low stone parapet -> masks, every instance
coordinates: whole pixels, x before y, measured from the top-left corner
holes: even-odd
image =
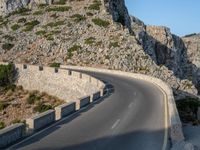
[[[17,123],[19,124],[15,124],[7,127],[1,130],[0,131],[0,149],[2,149],[7,146],[17,141],[22,138],[25,132],[25,125],[22,123]]]
[[[32,132],[38,130],[47,126],[53,123],[54,121],[55,123],[55,110],[49,110],[36,116],[28,119],[27,118],[26,123],[30,132]]]
[[[81,99],[75,101],[76,103],[76,110],[78,110],[83,107],[89,104],[90,102],[90,96],[86,96],[88,97],[79,98]]]
[[[197,117],[200,122],[200,106],[198,109],[197,116]]]
[[[91,102],[98,100],[101,96],[101,92],[99,91],[97,92],[96,93],[92,94],[90,98],[91,98]]]
[[[70,102],[72,103],[68,103],[58,106],[55,108],[56,120],[62,119],[64,117],[70,114],[71,114],[76,111],[76,103],[74,102]]]

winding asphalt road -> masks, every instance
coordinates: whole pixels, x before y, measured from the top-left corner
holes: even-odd
[[[67,118],[50,128],[11,148],[11,149],[30,150],[162,150],[164,138],[164,104],[162,92],[156,87],[146,82],[118,76],[96,73],[89,73],[94,76],[108,83],[108,86],[112,92],[110,95],[95,104],[92,104],[81,111]]]

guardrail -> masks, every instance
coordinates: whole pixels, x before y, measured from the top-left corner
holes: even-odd
[[[4,147],[9,145],[17,141],[23,137],[25,132],[25,125],[22,123],[19,123],[12,125],[5,128],[1,130],[0,131],[0,149],[4,148]]]
[[[172,144],[174,144],[184,140],[184,137],[182,129],[182,124],[180,120],[178,112],[176,107],[175,100],[173,94],[173,92],[170,86],[160,79],[145,75],[141,74],[132,73],[128,72],[124,72],[120,71],[103,69],[99,68],[82,67],[76,66],[68,66],[62,65],[61,68],[66,69],[80,70],[80,71],[84,70],[85,71],[90,71],[94,72],[105,73],[115,75],[119,75],[127,77],[130,77],[135,79],[144,80],[148,82],[152,83],[164,91],[167,97],[167,106],[169,119],[168,122],[168,126],[165,128],[169,128],[169,134]]]
[[[93,77],[86,74],[74,71],[55,68],[46,67],[40,66],[25,65],[21,64],[15,64],[16,68],[21,71],[25,71],[29,69],[30,68],[34,70],[32,71],[39,71],[42,73],[43,71],[47,71],[53,74],[55,73],[58,74],[62,74],[62,76],[72,76],[77,78],[86,82],[93,83],[92,85],[94,85],[98,87],[99,91],[94,92],[89,95],[84,96],[84,97],[73,100],[72,99],[70,103],[66,103],[62,105],[55,107],[55,110],[49,110],[43,113],[41,113],[33,117],[26,119],[26,126],[23,124],[15,124],[7,127],[1,130],[0,131],[0,148],[3,148],[11,144],[12,144],[22,138],[29,136],[42,129],[46,127],[67,116],[68,116],[93,102],[101,98],[105,93],[105,84],[101,81]],[[0,62],[0,64],[5,65],[9,64]],[[24,81],[20,81],[21,84]]]

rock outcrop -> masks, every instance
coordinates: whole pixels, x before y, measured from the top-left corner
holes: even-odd
[[[131,19],[127,9],[125,5],[125,4],[124,0],[103,0],[105,6],[110,14],[112,14],[113,20],[116,22],[118,22],[122,24],[122,25],[127,27],[130,31],[131,32],[132,32],[131,25]]]
[[[8,15],[8,14],[23,8],[29,7],[30,5],[30,7],[35,4],[52,4],[53,0],[1,0],[0,3],[0,15],[3,16]]]
[[[13,61],[17,63],[40,64],[48,65],[50,63],[55,62],[65,64],[70,64],[86,66],[100,67],[140,73],[151,75],[159,78],[169,83],[173,88],[176,96],[193,95],[197,95],[197,90],[194,86],[194,83],[198,89],[195,78],[191,80],[188,75],[194,75],[194,70],[190,70],[190,64],[188,63],[187,48],[182,39],[170,33],[169,29],[165,27],[147,26],[137,18],[129,15],[127,9],[123,0],[80,0],[67,0],[64,5],[48,5],[38,6],[25,14],[18,13],[12,14],[8,17],[4,18],[0,18],[0,61]],[[30,0],[28,6],[33,2],[37,4],[50,1]]]

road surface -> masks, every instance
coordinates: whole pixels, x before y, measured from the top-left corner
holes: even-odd
[[[162,92],[156,87],[146,82],[123,77],[97,73],[89,73],[94,76],[108,83],[108,88],[112,91],[110,95],[97,103],[91,105],[80,112],[75,114],[41,133],[11,148],[13,149],[30,150],[162,150],[165,130],[164,127],[164,97]]]

